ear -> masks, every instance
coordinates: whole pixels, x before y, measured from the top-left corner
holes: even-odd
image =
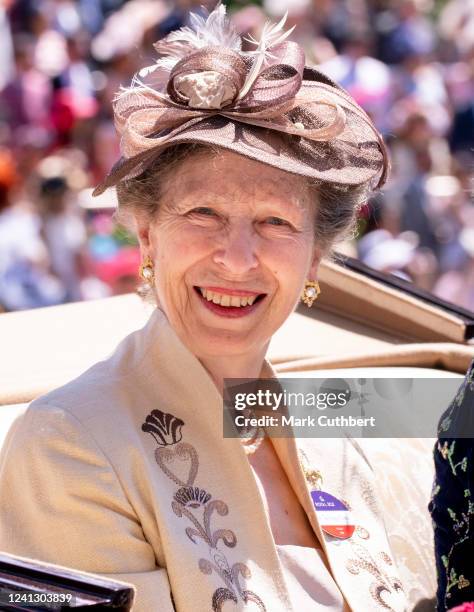
[[[318,280],[318,275],[319,267],[323,254],[319,248],[315,247],[314,250],[310,268],[308,274],[308,279],[316,281]]]
[[[142,214],[135,214],[136,231],[142,255],[149,255],[151,247],[150,236],[150,223],[146,216]]]

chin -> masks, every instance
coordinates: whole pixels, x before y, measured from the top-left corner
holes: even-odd
[[[248,334],[241,335],[222,330],[216,330],[215,333],[209,333],[199,334],[192,338],[192,349],[195,354],[204,357],[225,357],[243,355],[250,353],[263,352],[271,338],[258,340]]]

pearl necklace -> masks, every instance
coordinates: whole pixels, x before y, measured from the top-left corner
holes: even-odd
[[[256,451],[263,441],[266,435],[265,431],[261,426],[256,426],[256,427],[242,431],[240,437],[240,441],[246,454],[248,455],[252,454]],[[247,416],[252,416],[254,415],[253,411],[247,409],[245,412]]]
[[[253,454],[259,447],[262,443],[265,437],[265,432],[262,427],[258,427],[254,435],[250,438],[241,438],[240,440],[243,447],[244,451],[247,455]]]

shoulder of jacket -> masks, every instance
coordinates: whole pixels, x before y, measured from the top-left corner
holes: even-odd
[[[77,377],[58,387],[38,397],[29,406],[33,410],[40,405],[42,410],[50,406],[54,408],[62,408],[79,419],[88,413],[88,406],[100,404],[104,408],[112,402],[118,409],[123,401],[123,390],[129,385],[132,379],[138,385],[141,375],[140,360],[134,352],[136,331],[123,339],[110,356],[105,359],[94,364]]]
[[[114,385],[114,373],[113,368],[109,367],[109,359],[95,364],[87,370],[75,378],[61,386],[54,389],[45,394],[38,397],[29,405],[29,410],[34,410],[39,409],[44,410],[50,407],[53,409],[64,408],[64,410],[73,414],[80,411],[82,406],[86,405],[93,401],[99,397],[107,397]]]

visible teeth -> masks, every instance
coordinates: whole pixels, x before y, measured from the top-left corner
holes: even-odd
[[[225,307],[241,307],[253,304],[257,296],[246,296],[242,297],[238,296],[233,296],[226,294],[221,294],[208,290],[199,287],[199,289],[202,295],[207,301],[211,301],[216,304],[219,304]]]

